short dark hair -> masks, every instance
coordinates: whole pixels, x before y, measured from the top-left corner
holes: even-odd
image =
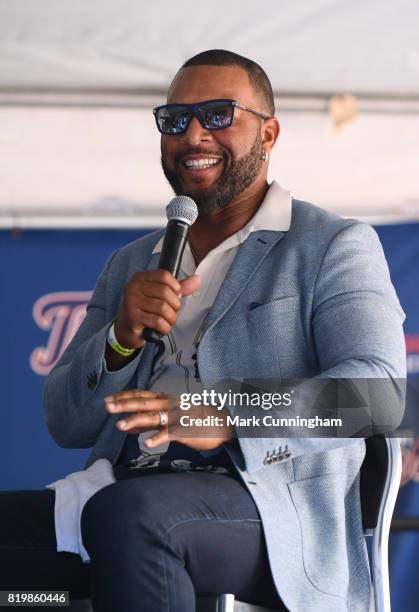
[[[275,110],[274,97],[272,87],[269,78],[261,66],[252,60],[231,51],[220,49],[213,49],[199,53],[188,60],[182,65],[181,69],[188,67],[195,66],[209,65],[216,66],[238,66],[242,68],[247,72],[250,83],[260,98],[265,108],[269,115],[275,115]]]

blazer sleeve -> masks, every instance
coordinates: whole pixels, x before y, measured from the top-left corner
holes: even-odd
[[[68,448],[85,448],[93,446],[108,416],[104,408],[104,397],[125,388],[135,387],[135,374],[142,357],[142,351],[125,367],[116,371],[107,371],[104,358],[107,332],[115,314],[109,304],[110,289],[108,285],[109,271],[117,251],[109,259],[96,284],[92,297],[87,306],[86,317],[69,345],[48,376],[45,384],[43,397],[45,418],[48,429],[58,445]]]
[[[383,401],[382,414],[386,411],[388,422],[395,429],[403,417],[406,370],[406,356],[403,329],[404,314],[391,281],[385,257],[376,232],[371,226],[360,222],[355,222],[336,233],[328,245],[321,260],[314,286],[312,308],[312,332],[321,373],[315,378],[354,379],[387,379],[382,386],[372,385],[377,391],[377,398],[370,397],[371,403]],[[288,447],[288,453],[283,453],[281,459],[295,458],[300,455],[331,450],[343,445],[355,444],[360,441],[351,437],[307,438],[285,437],[242,438],[238,430],[239,443],[248,471],[256,471],[262,468],[268,451]],[[230,407],[230,413],[241,415],[243,410]],[[310,381],[307,382],[307,401],[310,401]]]

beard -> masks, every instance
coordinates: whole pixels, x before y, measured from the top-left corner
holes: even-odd
[[[229,156],[224,152],[223,157],[225,168],[222,174],[211,187],[203,189],[198,187],[195,189],[185,190],[178,175],[175,170],[168,167],[162,156],[161,163],[164,174],[176,195],[185,195],[191,197],[196,203],[199,213],[206,215],[224,208],[235,198],[245,191],[255,180],[259,174],[263,162],[262,158],[263,150],[261,137],[259,131],[248,154],[228,164]],[[181,155],[199,153],[200,151],[191,149]],[[176,159],[174,165],[176,168]]]

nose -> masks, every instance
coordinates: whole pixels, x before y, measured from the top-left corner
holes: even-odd
[[[186,131],[182,136],[182,141],[186,144],[191,146],[195,146],[201,142],[211,140],[212,136],[210,131],[205,128],[204,129],[195,115],[193,115],[189,125]]]

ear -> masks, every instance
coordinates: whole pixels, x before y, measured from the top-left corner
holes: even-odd
[[[263,145],[264,150],[268,155],[274,146],[279,136],[280,132],[280,125],[276,117],[271,117],[263,122],[261,130],[261,137]]]

